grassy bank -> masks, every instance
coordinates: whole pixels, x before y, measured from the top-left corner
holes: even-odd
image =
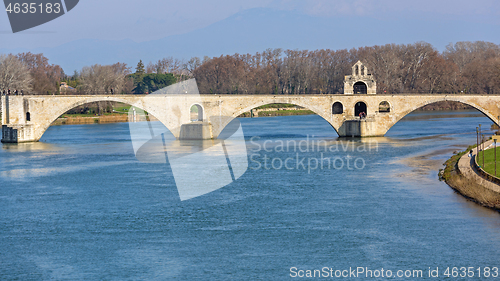
[[[466,177],[459,172],[458,163],[461,157],[466,154],[472,149],[476,147],[476,145],[472,146],[469,146],[466,150],[455,154],[445,162],[445,168],[439,172],[440,180],[444,180],[450,187],[463,196],[470,200],[483,206],[497,210],[500,210],[500,194],[489,189],[472,179]]]
[[[494,148],[479,152],[477,160],[477,162],[481,167],[483,170],[492,175],[495,175],[495,150]],[[497,157],[497,175],[500,175],[500,147],[497,147],[496,151]],[[484,167],[483,164],[483,154],[484,156]]]

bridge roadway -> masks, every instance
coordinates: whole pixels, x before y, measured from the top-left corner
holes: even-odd
[[[387,94],[357,95],[353,94],[327,95],[259,95],[169,94],[158,95],[46,95],[24,96],[1,96],[2,112],[2,142],[27,142],[38,141],[53,121],[69,110],[83,104],[100,101],[112,101],[126,103],[146,111],[155,117],[167,127],[175,137],[180,138],[182,125],[191,123],[190,112],[191,105],[198,105],[201,110],[199,118],[206,125],[210,127],[210,138],[217,138],[230,119],[235,117],[256,107],[268,104],[279,103],[285,103],[294,104],[309,109],[326,120],[341,137],[363,137],[382,136],[403,117],[413,111],[425,105],[440,101],[454,101],[469,105],[481,111],[495,123],[499,123],[500,109],[500,95],[446,94],[405,94],[391,95]],[[379,110],[381,102],[387,102],[389,106],[389,112],[384,112]],[[357,114],[362,111],[366,113],[366,118],[362,119]]]

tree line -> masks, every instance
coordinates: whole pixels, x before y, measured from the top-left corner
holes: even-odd
[[[53,64],[49,64],[48,59],[42,54],[33,54],[29,52],[15,55],[11,54],[0,54],[0,91],[9,91],[7,90],[22,92],[29,94],[37,93],[42,94],[52,94],[58,92],[59,88],[59,83],[64,77],[64,73],[61,67]]]
[[[228,94],[338,94],[343,93],[344,76],[351,74],[351,66],[359,60],[365,64],[377,82],[377,93],[455,93],[500,94],[500,45],[479,41],[477,42],[460,42],[448,45],[441,54],[425,41],[411,44],[389,44],[381,46],[364,47],[348,50],[293,50],[269,49],[261,53],[241,55],[223,56],[211,59],[205,59],[202,64],[193,71],[201,93]]]
[[[194,57],[186,61],[170,57],[166,57],[155,62],[149,62],[146,66],[141,60],[134,69],[123,63],[87,66],[67,76],[59,65],[49,64],[48,59],[41,54],[23,53],[15,55],[0,55],[0,91],[8,89],[22,90],[26,94],[53,94],[66,93],[89,94],[138,94],[151,93],[166,86],[191,78],[196,78],[200,93],[209,94],[338,94],[343,93],[344,76],[351,74],[351,66],[359,60],[365,64],[377,82],[377,92],[394,94],[403,93],[455,93],[500,94],[500,45],[483,41],[450,43],[443,52],[438,52],[430,43],[420,42],[412,44],[394,44],[338,50],[294,50],[270,49],[253,54],[238,54],[209,58]],[[68,87],[59,87],[63,81]]]

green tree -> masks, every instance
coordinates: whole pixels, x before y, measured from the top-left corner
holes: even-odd
[[[61,80],[61,82],[66,82],[68,86],[72,87],[76,89],[83,84],[81,83],[78,71],[75,70],[73,75],[71,76],[66,75],[64,79]]]
[[[146,86],[143,82],[143,80],[145,73],[144,65],[141,59],[137,65],[135,73],[128,76],[128,77],[132,77],[134,86],[133,91],[136,94],[142,94],[147,92],[148,90]]]
[[[143,82],[149,93],[156,91],[173,84],[176,83],[176,78],[173,74],[169,73],[161,74],[156,74],[152,73],[150,74],[146,74],[143,79]]]
[[[137,63],[136,72],[134,73],[141,75],[145,73],[145,70],[144,65],[141,59],[138,64]]]
[[[161,74],[152,73],[146,74],[142,74],[135,73],[127,76],[132,79],[133,79],[134,83],[134,87],[133,92],[136,94],[152,93],[163,88],[176,83],[176,78],[173,74],[169,73]]]

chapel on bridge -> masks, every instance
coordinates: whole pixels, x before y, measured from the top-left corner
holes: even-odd
[[[372,76],[368,71],[365,65],[360,61],[353,65],[352,70],[352,75],[346,75],[344,82],[344,94],[376,94],[376,83]]]

